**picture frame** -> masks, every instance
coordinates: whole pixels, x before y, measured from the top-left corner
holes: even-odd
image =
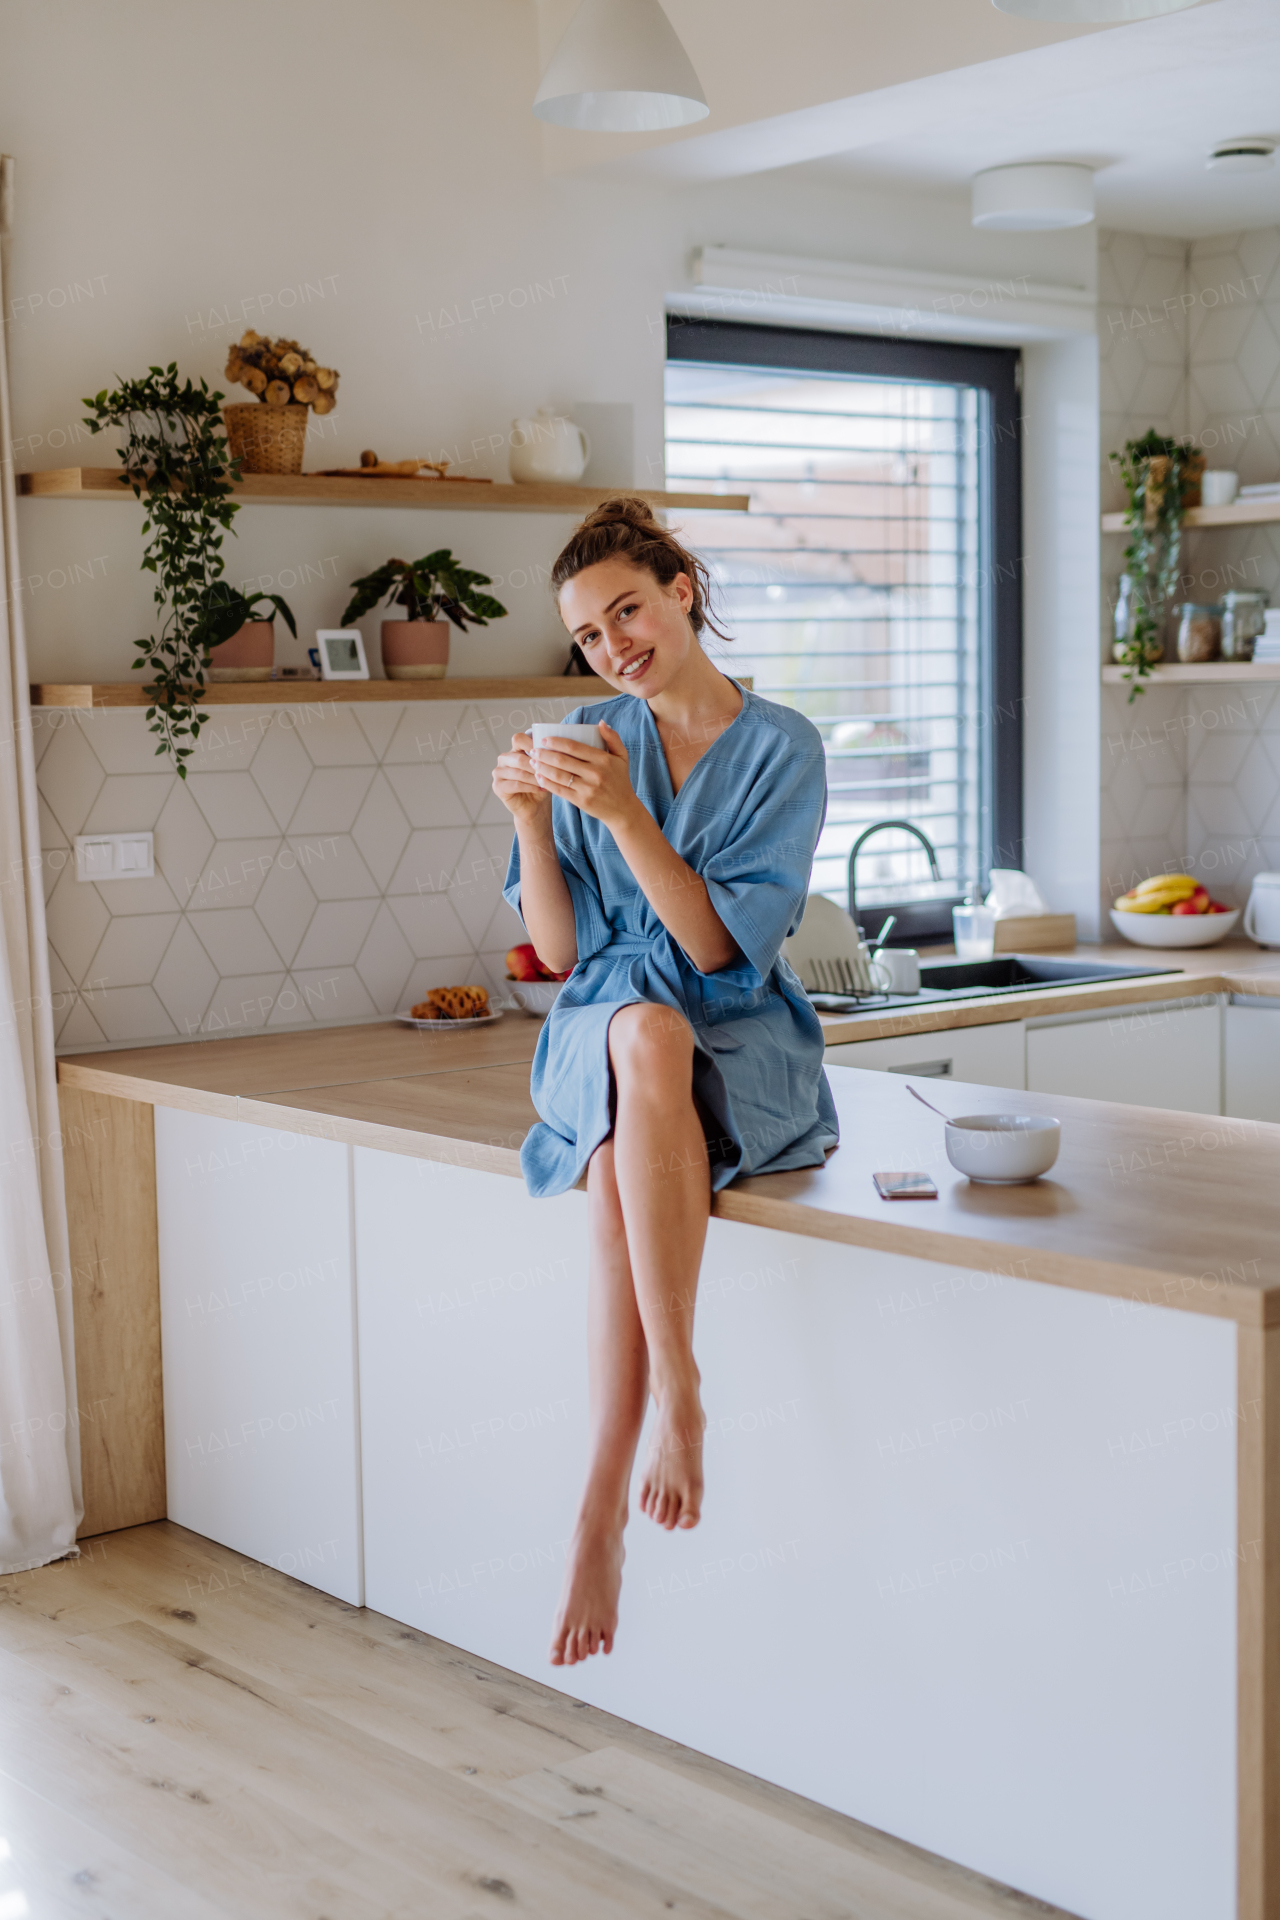
[[[363,637],[358,629],[324,629],[316,632],[321,679],[325,681],[340,681],[369,680],[370,674],[366,657]]]

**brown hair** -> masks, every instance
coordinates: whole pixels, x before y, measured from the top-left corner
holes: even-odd
[[[553,565],[550,578],[557,595],[567,582],[589,567],[610,559],[623,559],[650,573],[663,586],[668,586],[680,572],[689,578],[693,596],[688,615],[694,634],[699,637],[707,630],[724,640],[732,639],[713,619],[709,610],[711,583],[707,564],[658,521],[648,503],[638,496],[620,496],[604,502],[590,512],[570,538]]]

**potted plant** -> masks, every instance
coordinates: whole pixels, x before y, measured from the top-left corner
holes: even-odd
[[[469,622],[481,626],[506,615],[506,607],[477,589],[490,584],[490,577],[462,567],[447,548],[412,562],[393,558],[372,573],[352,582],[354,594],[342,616],[342,626],[349,626],[385,599],[406,609],[407,618],[381,622],[381,642],[384,671],[388,679],[433,679],[445,677],[449,654],[450,624],[465,633]]]
[[[224,409],[230,446],[248,473],[302,473],[309,410],[324,416],[335,406],[340,375],[333,369],[321,366],[297,341],[283,338],[272,340],[250,329],[230,348],[224,376],[255,394],[256,402],[229,405]]]
[[[1178,581],[1184,512],[1198,503],[1205,456],[1191,441],[1180,442],[1151,430],[1141,438],[1127,441],[1122,453],[1110,455],[1118,464],[1128,497],[1126,520],[1130,532],[1120,589],[1113,654],[1130,686],[1131,704],[1165,650],[1163,632],[1169,601]]]
[[[262,680],[270,679],[274,656],[274,611],[279,613],[296,639],[296,620],[288,604],[280,595],[260,593],[247,596],[219,580],[209,590],[205,603],[209,653],[208,671],[212,682]]]
[[[168,754],[182,779],[197,735],[209,716],[198,711],[211,645],[230,636],[215,616],[220,604],[231,618],[232,602],[215,603],[213,590],[223,573],[222,540],[237,511],[231,484],[239,478],[239,465],[229,451],[220,410],[222,394],[209,391],[205,382],[180,384],[175,363],[164,369],[153,365],[144,379],[126,381],[83,402],[92,411],[85,423],[94,434],[114,427],[125,434],[119,455],[128,484],[146,508],[141,533],[151,536],[144,551],[143,568],[157,576],[153,599],[162,612],[159,633],[138,641],[133,670],[150,669],[152,702],[145,717],[158,738],[157,754]],[[236,626],[243,624],[242,611],[236,607]]]

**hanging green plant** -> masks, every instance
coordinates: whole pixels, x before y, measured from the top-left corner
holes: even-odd
[[[1109,456],[1118,464],[1128,497],[1126,522],[1131,534],[1124,556],[1128,589],[1121,592],[1125,610],[1124,633],[1118,636],[1115,653],[1129,687],[1131,705],[1163,654],[1163,629],[1171,597],[1178,583],[1183,519],[1188,507],[1196,502],[1205,455],[1192,443],[1157,434],[1153,428],[1140,438],[1126,441],[1123,452]]]
[[[180,383],[175,362],[166,369],[151,366],[145,379],[126,381],[83,402],[91,411],[85,423],[94,434],[114,427],[125,434],[119,455],[129,486],[147,508],[141,531],[149,536],[141,566],[156,575],[154,600],[161,613],[160,632],[138,642],[133,669],[150,671],[148,725],[158,738],[157,755],[168,755],[183,780],[194,742],[209,716],[199,711],[210,651],[242,623],[242,597],[223,584],[222,540],[238,510],[232,495],[240,464],[230,456],[220,409],[223,394],[209,391],[205,381]]]

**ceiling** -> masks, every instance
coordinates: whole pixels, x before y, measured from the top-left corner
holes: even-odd
[[[1259,175],[1234,175],[1205,170],[1206,153],[1220,141],[1244,135],[1280,136],[1280,9],[1275,0],[1206,0],[1184,12],[1123,27],[1032,29],[981,0],[943,0],[950,27],[943,33],[937,0],[895,0],[874,10],[850,0],[838,20],[821,0],[790,0],[785,37],[775,48],[749,27],[753,0],[665,0],[699,71],[714,113],[703,128],[676,138],[635,140],[624,154],[600,137],[547,150],[553,167],[603,163],[672,182],[729,178],[798,166],[824,177],[893,189],[963,191],[974,171],[1019,161],[1068,160],[1094,167],[1100,225],[1191,238],[1280,223],[1280,163]],[[760,115],[759,106],[768,97],[784,109]]]

